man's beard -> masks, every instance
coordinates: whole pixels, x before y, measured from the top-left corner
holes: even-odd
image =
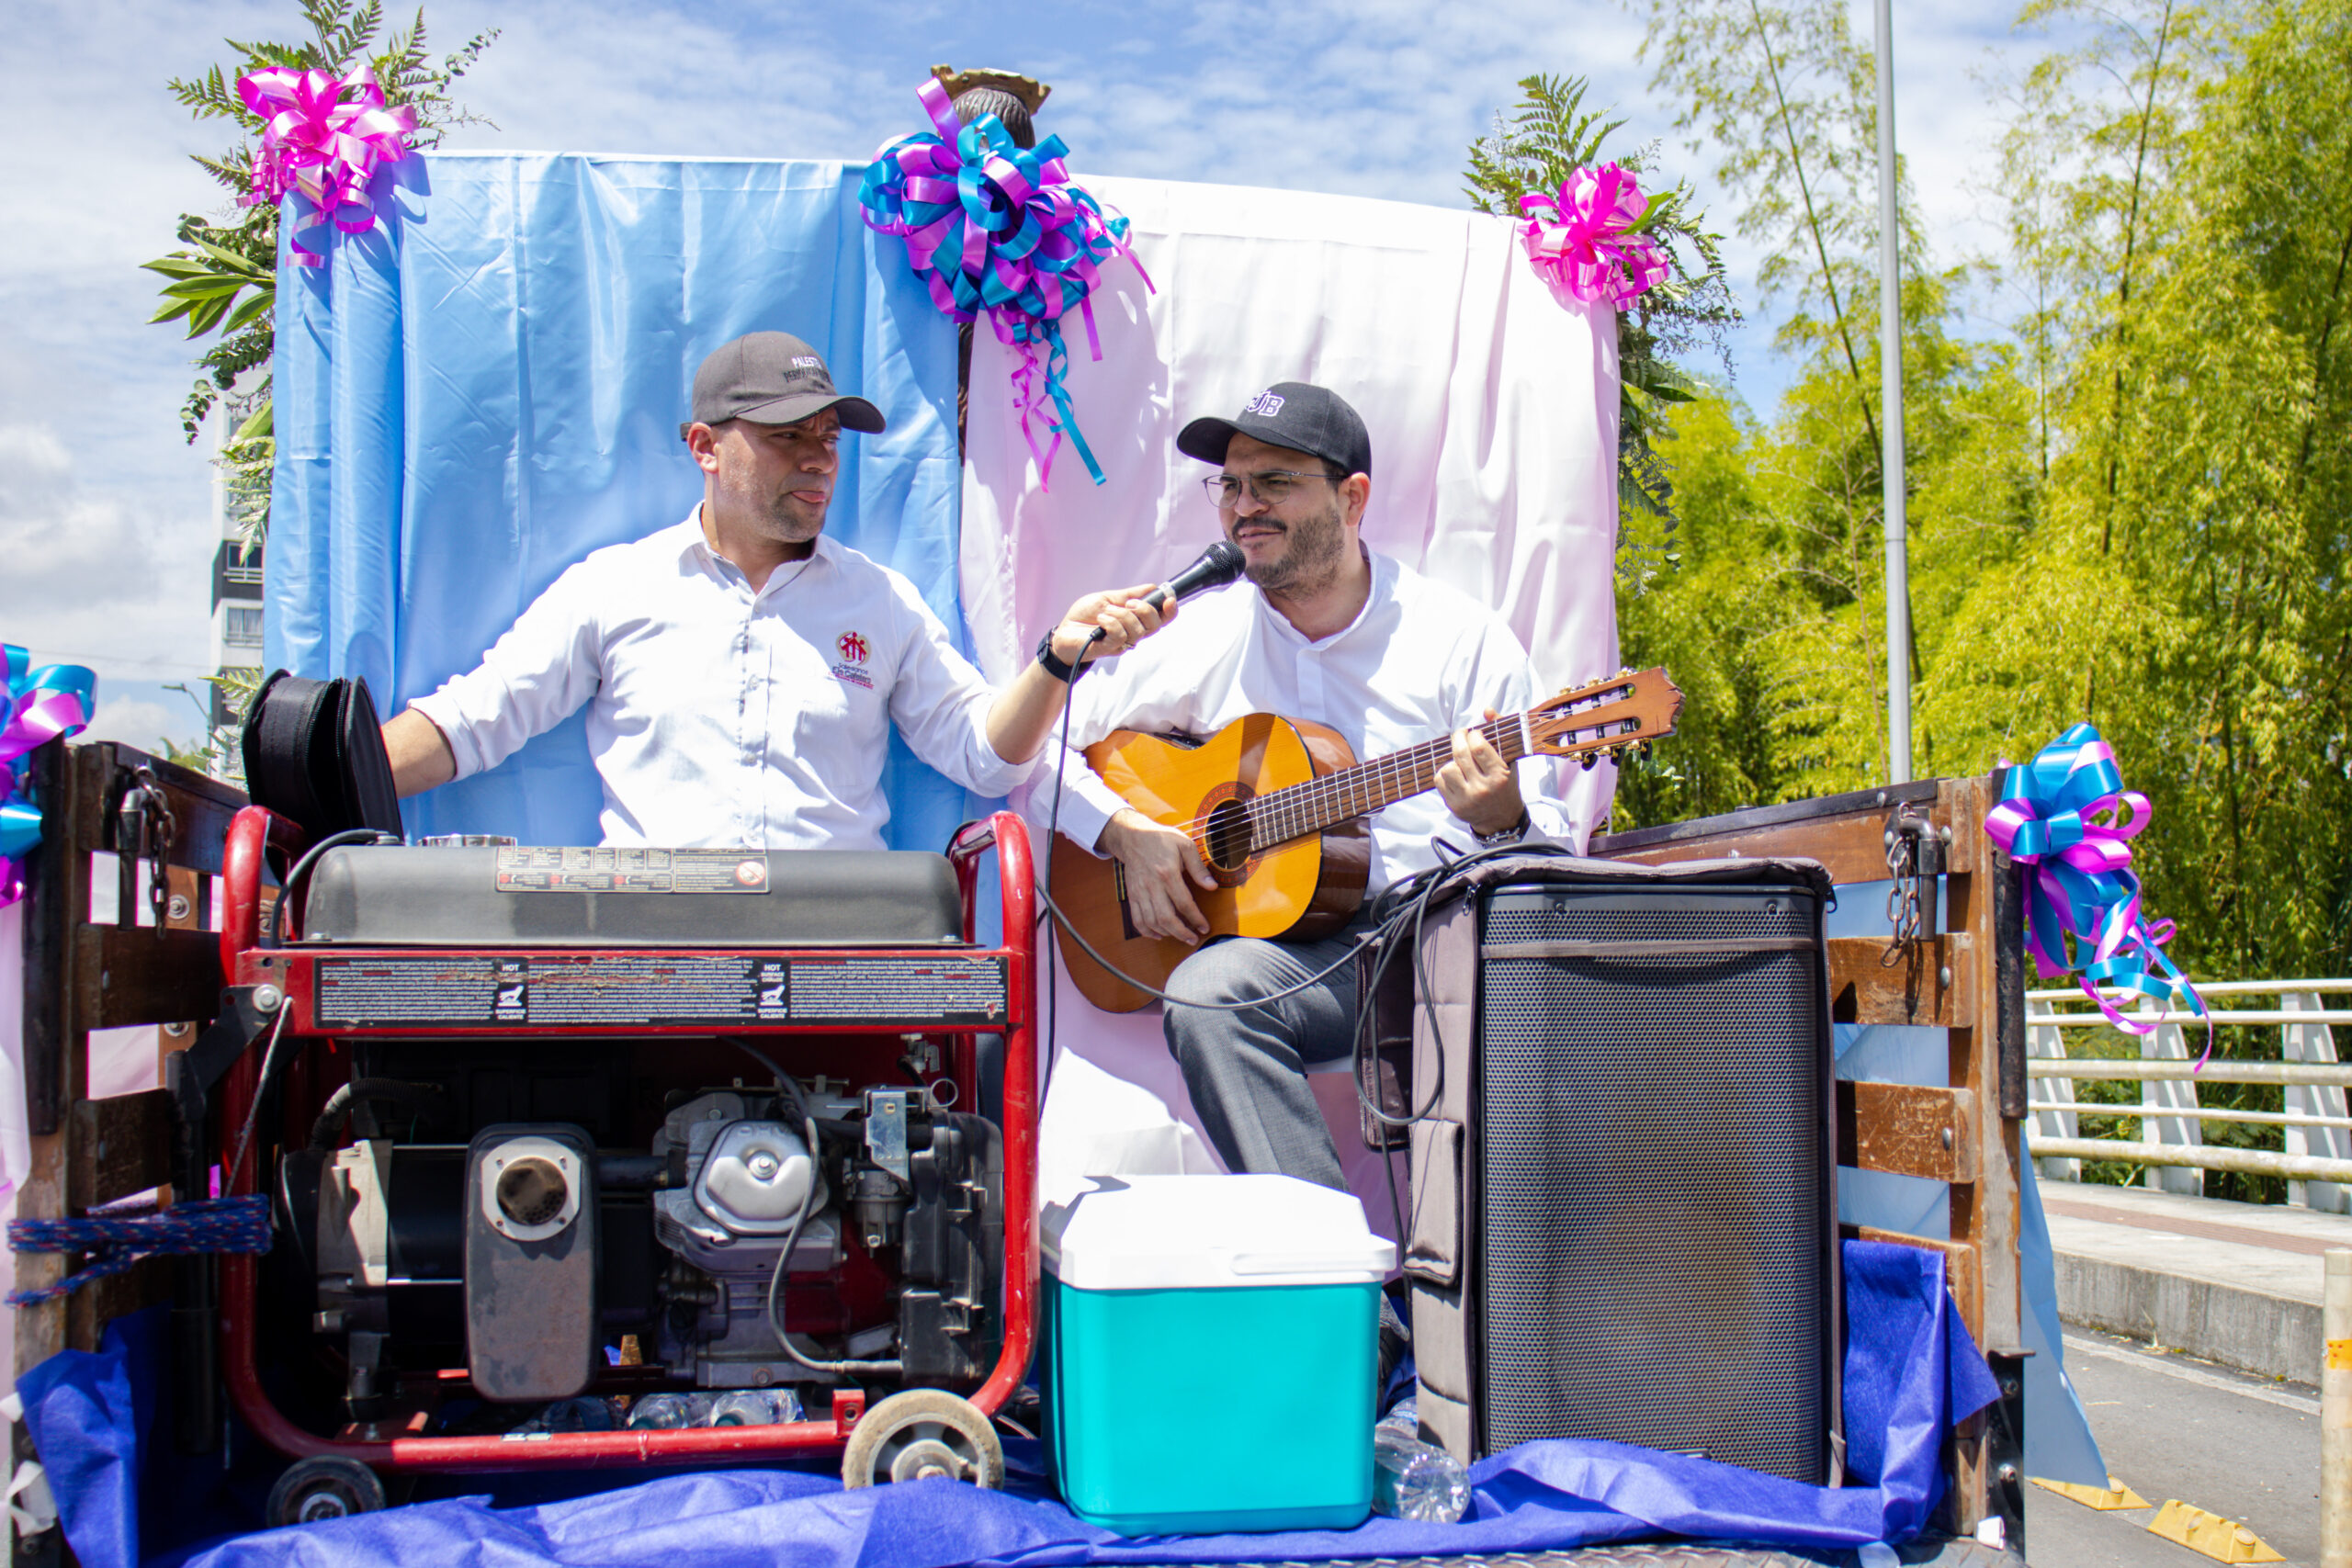
[[[1248,566],[1245,576],[1262,592],[1286,593],[1314,590],[1332,580],[1343,557],[1346,540],[1344,514],[1336,503],[1320,514],[1285,525],[1287,548],[1279,561]]]

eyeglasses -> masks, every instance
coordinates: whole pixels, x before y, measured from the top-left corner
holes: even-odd
[[[1204,494],[1221,511],[1236,508],[1245,490],[1261,507],[1277,508],[1293,494],[1303,481],[1313,480],[1338,483],[1324,473],[1276,470],[1239,476],[1219,474],[1207,477],[1202,481]]]

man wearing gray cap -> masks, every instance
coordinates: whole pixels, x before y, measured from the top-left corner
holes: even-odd
[[[403,796],[491,768],[584,705],[588,743],[603,784],[605,843],[682,847],[881,849],[889,809],[880,784],[892,724],[923,761],[980,795],[1000,795],[1024,780],[1059,711],[1070,663],[1123,650],[1159,628],[1162,613],[1142,599],[1152,584],[1083,597],[1039,645],[1039,659],[1000,693],[988,686],[906,577],[824,536],[844,430],[880,434],[884,416],[869,400],[837,390],[820,355],[795,336],[763,331],[726,343],[701,364],[683,438],[704,476],[704,499],[687,519],[635,542],[597,550],[560,576],[471,670],[415,702],[383,728],[397,788]]]

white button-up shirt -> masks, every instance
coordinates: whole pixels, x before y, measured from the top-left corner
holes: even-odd
[[[481,666],[413,703],[447,738],[461,778],[492,767],[585,704],[587,739],[605,788],[601,823],[605,844],[781,849],[880,849],[889,812],[880,782],[893,721],[921,760],[980,795],[1002,795],[1029,775],[1032,765],[1006,763],[988,742],[986,719],[995,694],[905,577],[821,535],[807,561],[778,566],[760,591],[706,543],[699,512],[638,542],[602,548],[565,571],[489,650]]]
[[[1095,845],[1109,818],[1125,804],[1075,753],[1116,729],[1207,736],[1248,714],[1262,712],[1329,725],[1364,763],[1481,722],[1489,706],[1506,716],[1525,711],[1538,690],[1529,657],[1504,622],[1467,597],[1378,554],[1370,554],[1373,579],[1366,604],[1350,626],[1318,641],[1306,639],[1254,586],[1242,582],[1189,600],[1171,625],[1130,654],[1104,662],[1075,687],[1059,829],[1080,844]],[[1469,849],[1473,837],[1433,790],[1391,804],[1371,818],[1370,893],[1437,863],[1433,837]],[[1531,819],[1530,840],[1581,848],[1586,832],[1562,807],[1558,761],[1530,756],[1517,765]],[[1025,803],[1026,814],[1042,831],[1053,810],[1054,777],[1041,773]]]

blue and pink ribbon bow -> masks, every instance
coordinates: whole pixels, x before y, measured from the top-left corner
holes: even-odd
[[[2173,921],[2146,922],[2142,911],[2140,882],[2132,873],[2129,842],[2149,823],[2152,807],[2144,795],[2125,791],[2110,748],[2090,724],[2077,724],[2041,751],[2030,763],[2008,768],[2001,802],[1984,821],[1984,832],[2019,864],[2035,868],[2027,890],[2028,945],[2041,976],[2052,979],[2079,970],[2078,982],[2111,1025],[2144,1036],[2164,1021],[2122,1013],[2102,993],[2102,987],[2150,998],[2168,1010],[2177,992],[2200,1018],[2207,1010],[2198,992],[2161,949],[2174,935]],[[2077,945],[2069,958],[2068,937]]]
[[[59,664],[31,669],[28,650],[14,644],[0,644],[0,660],[5,660],[6,688],[5,719],[0,719],[0,769],[6,769],[6,791],[0,802],[0,907],[17,901],[26,893],[20,861],[42,838],[41,810],[29,791],[29,754],[47,740],[76,734],[86,726],[94,707],[96,675],[86,667]]]
[[[1535,193],[1521,197],[1522,243],[1534,267],[1562,302],[1604,300],[1621,309],[1668,276],[1671,267],[1662,246],[1634,229],[1650,204],[1640,192],[1635,175],[1616,164],[1575,170],[1555,194]]]
[[[289,237],[290,255],[298,265],[323,266],[325,255],[302,244],[301,231],[329,223],[348,235],[366,231],[376,220],[367,187],[379,164],[401,161],[409,151],[405,139],[415,131],[414,111],[407,106],[391,107],[364,62],[339,78],[325,71],[274,67],[248,73],[236,81],[237,93],[248,110],[266,122],[251,166],[251,183],[244,205],[278,201],[290,190],[298,190],[315,206]]]
[[[1074,306],[1084,321],[1093,359],[1102,358],[1090,299],[1103,263],[1124,254],[1151,286],[1127,242],[1128,219],[1106,216],[1091,193],[1070,183],[1058,136],[1023,151],[995,115],[960,125],[945,88],[933,78],[917,88],[936,131],[910,134],[887,144],[865,175],[859,197],[867,224],[880,233],[903,237],[910,263],[943,312],[964,323],[986,312],[1001,341],[1019,349],[1023,361],[1012,377],[1022,429],[1046,484],[1058,445],[1066,436],[1098,485],[1105,475],[1080,433],[1065,379],[1069,360],[1060,321]]]

